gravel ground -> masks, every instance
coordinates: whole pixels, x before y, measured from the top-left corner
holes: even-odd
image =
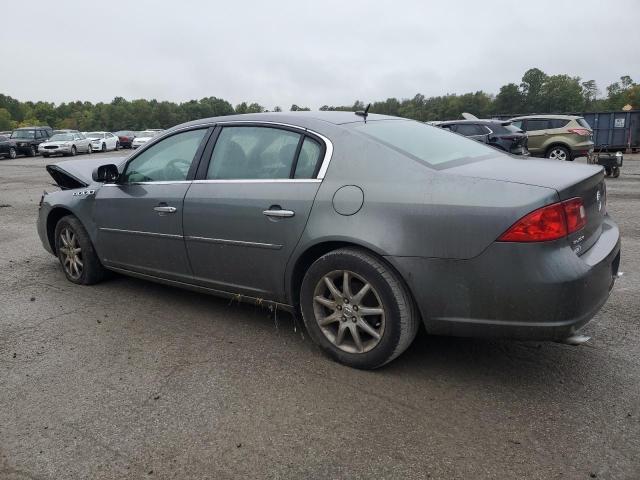
[[[403,356],[385,368],[372,372],[356,371],[331,362],[321,355],[291,316],[279,311],[275,317],[258,308],[120,276],[90,288],[67,283],[56,260],[42,249],[34,227],[41,190],[51,188],[42,157],[0,161],[0,479],[133,478],[498,478],[639,479],[640,471],[640,156],[628,157],[620,178],[608,180],[609,208],[623,232],[622,276],[604,308],[584,331],[593,337],[588,346],[572,347],[559,344],[431,337],[423,333]]]

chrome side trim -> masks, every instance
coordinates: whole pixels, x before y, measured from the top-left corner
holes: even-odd
[[[110,228],[104,227],[100,227],[99,230],[102,231],[114,233],[119,233],[136,235],[141,236],[147,236],[163,238],[181,239],[185,238],[182,235],[168,234],[153,232],[140,231],[121,229]]]
[[[189,184],[193,181],[183,180],[185,181],[159,181],[141,182],[137,182],[118,184],[103,184],[102,186],[120,187],[124,186],[139,185],[161,185],[184,184]]]
[[[333,145],[331,141],[326,137],[316,132],[309,131],[319,137],[324,141],[326,146],[325,153],[320,169],[316,178],[321,180],[324,179],[325,175],[330,163],[333,153]]]
[[[226,121],[222,121],[216,122],[216,125],[235,124],[263,124],[270,125],[283,126],[292,128],[304,131],[309,131],[307,128],[296,125],[289,124],[280,122],[269,121],[253,120],[232,120]]]
[[[200,242],[226,245],[239,246],[259,248],[276,250],[280,250],[284,245],[265,243],[244,241],[223,239],[211,238],[207,237],[191,236],[186,236],[185,239],[188,240]]]
[[[262,183],[319,183],[323,180],[319,179],[213,179],[207,180],[206,178],[202,180],[195,180],[191,183],[197,184],[222,183],[245,183],[249,184]]]

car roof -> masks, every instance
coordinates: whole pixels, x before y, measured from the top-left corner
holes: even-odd
[[[438,126],[456,124],[501,124],[501,125],[509,123],[509,120],[485,119],[472,119],[470,120],[457,120],[445,121],[438,123]]]
[[[516,117],[509,119],[512,120],[535,119],[553,119],[572,120],[582,118],[584,117],[573,115],[547,114],[549,115],[539,114],[534,115],[529,115]]]
[[[258,121],[291,124],[307,128],[311,128],[321,122],[337,125],[359,122],[363,122],[363,117],[355,114],[355,112],[331,111],[299,111],[297,112],[273,112],[242,114],[214,117],[197,120],[180,125],[181,128],[192,125],[205,124],[209,123],[237,121]],[[404,118],[375,114],[369,114],[366,121],[393,120],[409,120]]]

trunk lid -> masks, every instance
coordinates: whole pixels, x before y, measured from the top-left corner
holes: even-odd
[[[601,228],[606,212],[606,192],[603,169],[599,166],[580,164],[555,160],[525,158],[515,158],[502,155],[496,157],[443,170],[451,174],[545,187],[555,189],[560,201],[578,197],[582,199],[586,215],[586,226],[570,235],[568,239],[572,248],[576,254],[580,255],[588,250],[597,240],[601,233]]]
[[[87,159],[69,160],[47,165],[46,170],[55,181],[58,186],[64,190],[68,189],[83,188],[93,183],[92,177],[92,173],[94,169],[100,166],[110,164],[116,164],[120,167],[124,162],[126,157],[95,158]]]

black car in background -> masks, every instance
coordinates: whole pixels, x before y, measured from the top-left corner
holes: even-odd
[[[4,135],[0,135],[0,158],[7,158],[7,157],[12,159],[16,158],[17,154],[17,146],[15,141],[8,136]]]
[[[16,142],[17,153],[33,157],[37,155],[39,144],[49,139],[53,132],[50,127],[24,127],[13,130],[10,139]]]
[[[461,120],[442,122],[437,124],[438,127],[449,130],[507,152],[516,155],[529,155],[527,147],[527,135],[521,130],[513,125],[508,121],[473,119],[475,120]]]
[[[120,147],[125,148],[132,148],[132,143],[136,135],[135,131],[122,130],[114,133],[118,138]]]

